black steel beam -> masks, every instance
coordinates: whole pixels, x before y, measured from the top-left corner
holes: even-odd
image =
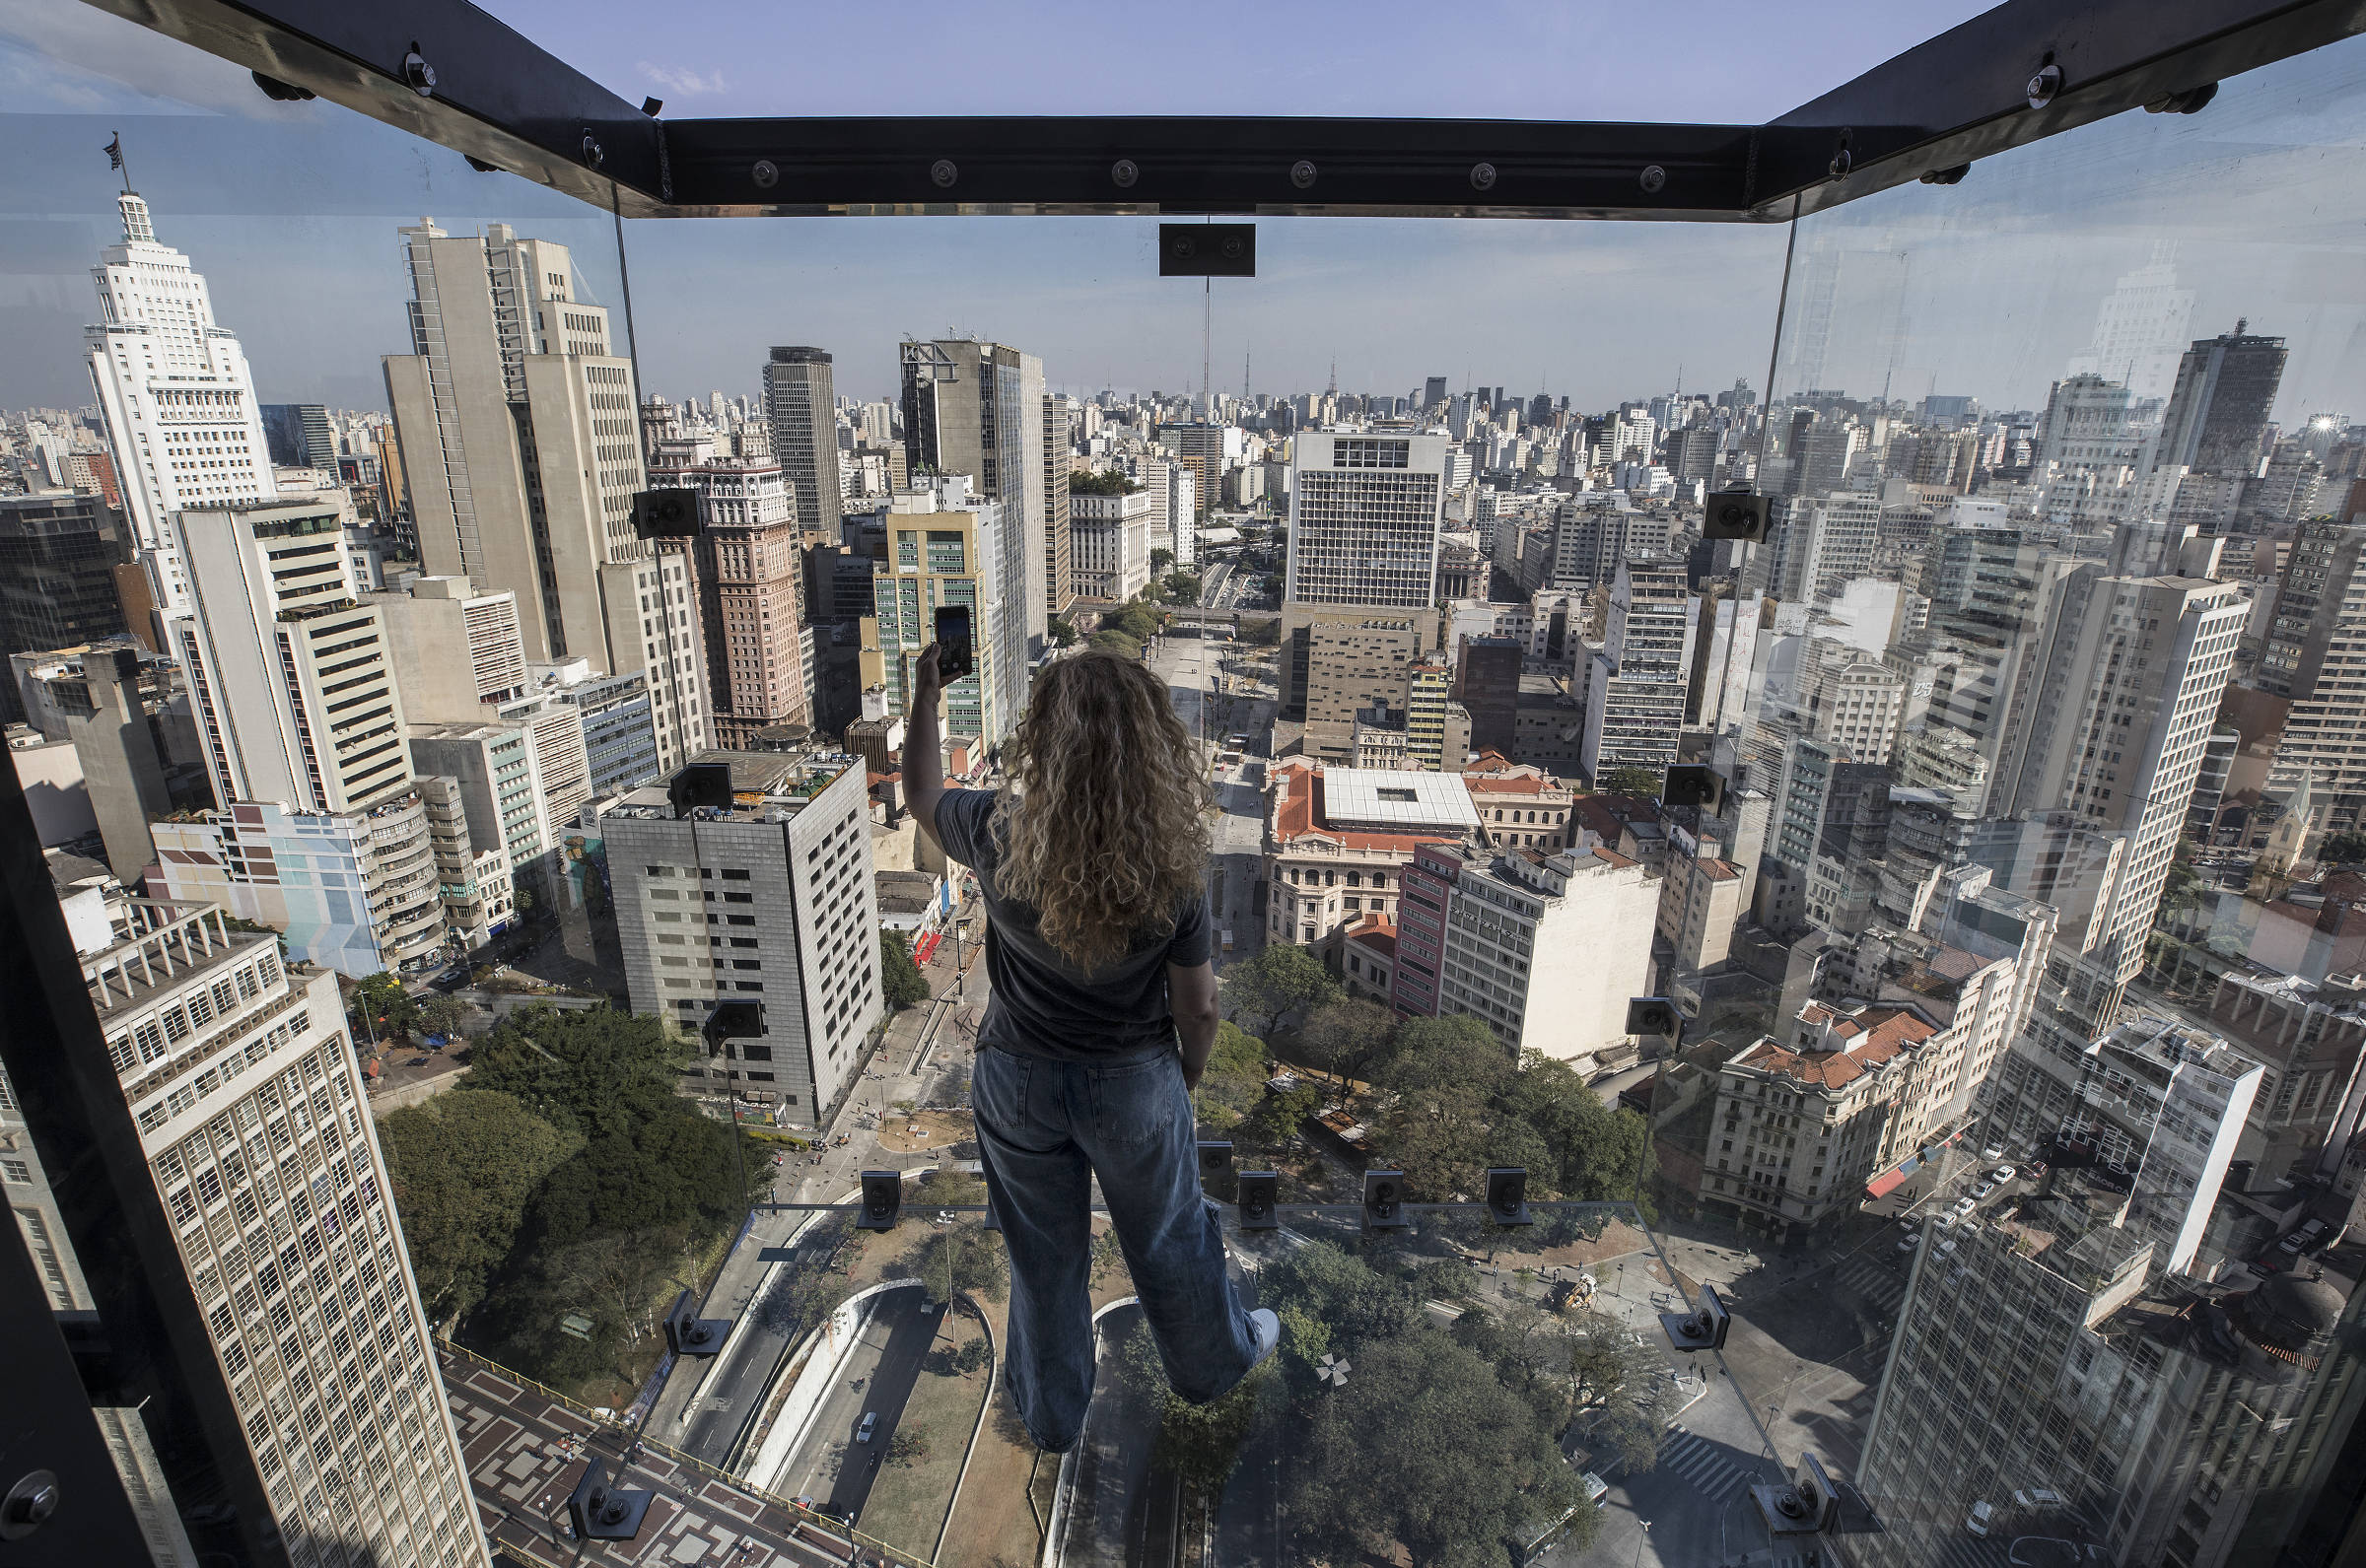
[[[87,0],[92,4],[241,65],[499,168],[606,208],[618,195],[625,216],[660,216],[665,200],[661,130],[638,109],[465,0]],[[433,74],[432,90],[421,93],[413,55]]]
[[[1733,218],[1747,208],[1753,127],[1460,120],[1192,117],[1014,117],[743,119],[669,122],[667,130],[676,205],[695,215],[944,212],[1238,214],[1340,213],[1372,215]]]
[[[1807,213],[1969,163],[2366,32],[2366,2],[2346,0],[2008,0],[1773,121],[1762,153],[1755,198],[1769,216],[1787,216],[1794,193]],[[2032,105],[2031,81],[2050,65],[2060,73],[2051,101]],[[1833,165],[1846,146],[1846,177],[1835,178]]]

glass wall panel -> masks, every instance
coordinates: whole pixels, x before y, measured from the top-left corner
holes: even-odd
[[[62,1076],[0,1097],[12,1207],[61,1310],[113,1312],[112,1215],[175,1331],[176,1377],[119,1441],[167,1478],[154,1533],[193,1561],[572,1561],[570,1495],[594,1466],[650,1499],[636,1559],[1238,1562],[1981,1564],[2327,1561],[2355,1428],[2351,1146],[2366,1097],[2349,914],[2366,846],[2353,659],[2363,380],[2361,47],[2347,44],[2226,84],[2199,115],[2130,115],[1785,226],[1261,220],[1256,279],[1162,278],[1155,219],[616,220],[103,16],[52,5],[0,28],[22,81],[0,191],[0,550],[11,747],[90,990],[78,1042],[105,1092],[67,1117]],[[1184,915],[1137,940],[1146,1003],[1058,1012],[1003,896],[988,794],[1085,836],[1115,725],[1039,739],[1048,687],[1093,659],[1148,670],[1184,733],[1158,763]],[[1271,1359],[1226,1392],[1241,1349],[1216,1296],[1174,1309],[1120,1146],[1153,1131],[1116,1073],[1069,1088],[1046,1056],[1082,1041],[1157,1079],[1175,1222],[1279,1328]],[[920,826],[924,651],[965,615],[974,658],[939,714],[951,853]],[[1221,1017],[1188,1099],[1172,1060],[1160,946],[1183,974],[1211,964]],[[1093,1322],[1024,1346],[1027,1289],[1080,1280]],[[1067,1126],[1102,1153],[1101,1184],[1029,1192]],[[1704,537],[1710,496],[1756,491],[1773,519],[1763,541]],[[113,1127],[125,1170],[55,1156],[73,1119]],[[696,109],[724,78],[636,63]]]

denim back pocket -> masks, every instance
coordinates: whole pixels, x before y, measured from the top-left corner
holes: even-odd
[[[1104,1148],[1138,1146],[1171,1135],[1180,1104],[1180,1057],[1170,1052],[1137,1062],[1115,1066],[1087,1068],[1096,1136]]]
[[[971,1093],[973,1111],[981,1122],[1008,1134],[1025,1125],[1028,1092],[1033,1068],[1033,1060],[999,1049],[988,1048],[977,1051],[972,1066]]]

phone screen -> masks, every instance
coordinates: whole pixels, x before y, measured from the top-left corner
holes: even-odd
[[[971,612],[968,606],[941,606],[935,611],[936,640],[939,649],[939,668],[941,679],[947,683],[966,677],[974,672]]]

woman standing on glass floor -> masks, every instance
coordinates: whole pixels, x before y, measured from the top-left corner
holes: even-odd
[[[1220,1398],[1276,1347],[1280,1324],[1270,1310],[1245,1311],[1230,1287],[1218,1218],[1199,1190],[1192,1101],[1219,1025],[1205,884],[1210,851],[1201,762],[1156,674],[1135,660],[1096,651],[1056,660],[1037,675],[1025,716],[1001,751],[1007,783],[997,791],[944,788],[939,738],[939,668],[934,644],[919,658],[904,754],[905,783],[920,831],[974,873],[989,918],[985,957],[992,994],[979,1028],[971,1093],[983,1167],[1012,1264],[1008,1375],[1018,1412],[1039,1447],[1064,1453],[1077,1442],[1093,1388],[1095,1359],[1089,1301],[1090,1189],[1095,1176],[1172,1389],[1193,1403]]]

